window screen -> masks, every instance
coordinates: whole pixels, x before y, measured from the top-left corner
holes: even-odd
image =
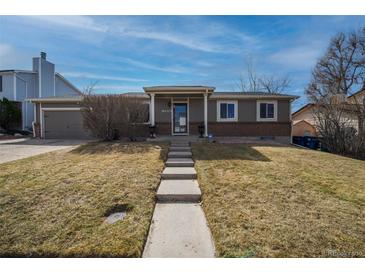
[[[227,118],[227,104],[225,103],[221,103],[220,106],[220,118],[223,119]]]
[[[272,103],[260,103],[260,118],[264,118],[262,119],[269,118],[274,118],[274,104]]]
[[[235,104],[233,103],[220,103],[220,118],[223,119],[234,119],[235,117]]]

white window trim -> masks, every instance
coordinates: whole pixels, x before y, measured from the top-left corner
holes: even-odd
[[[278,104],[276,100],[259,100],[258,99],[256,108],[257,110],[257,121],[270,122],[276,122],[277,120]],[[274,117],[272,118],[261,118],[260,115],[260,105],[261,103],[274,104]]]
[[[217,100],[217,122],[237,122],[238,120],[238,101],[236,100]],[[221,103],[232,104],[234,104],[235,111],[234,112],[234,118],[221,118],[220,111],[220,105]]]

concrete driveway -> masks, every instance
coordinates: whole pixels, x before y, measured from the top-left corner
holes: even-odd
[[[51,139],[47,140],[33,139],[16,139],[12,140],[0,141],[0,163],[3,163],[32,156],[44,153],[61,149],[78,147],[76,146],[92,141],[90,140],[67,140]]]

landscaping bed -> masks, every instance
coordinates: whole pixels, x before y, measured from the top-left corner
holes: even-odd
[[[0,165],[0,256],[5,257],[136,257],[141,256],[152,216],[155,200],[155,194],[163,167],[167,149],[165,144],[107,142],[109,143],[91,143],[72,150],[61,150]],[[120,210],[127,211],[124,219],[111,224],[105,221],[108,215]]]
[[[196,163],[199,183],[203,194],[203,206],[215,243],[217,255],[224,257],[365,257],[365,162],[322,152],[283,146],[196,144],[193,147],[193,156]]]

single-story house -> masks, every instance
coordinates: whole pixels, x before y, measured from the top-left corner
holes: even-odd
[[[292,134],[294,136],[308,136],[315,137],[317,136],[317,132],[315,126],[315,121],[313,112],[314,110],[314,104],[309,103],[305,105],[293,113],[292,116],[293,125]]]
[[[299,97],[286,94],[271,94],[263,92],[215,92],[215,87],[205,86],[154,86],[143,88],[145,93],[128,93],[129,96],[136,96],[149,104],[149,121],[146,125],[146,131],[148,135],[148,125],[155,126],[156,136],[162,136],[171,135],[175,136],[184,135],[199,135],[199,125],[204,126],[204,136],[231,136],[263,138],[270,138],[284,142],[290,142],[292,129],[291,112],[291,102]],[[36,122],[40,122],[40,129],[39,136],[43,138],[83,138],[90,135],[83,129],[80,108],[82,97],[50,97],[30,99],[30,101],[36,104]]]
[[[293,136],[306,136],[317,137],[318,135],[316,125],[316,121],[314,113],[315,109],[315,104],[309,103],[292,113],[293,128],[292,133]],[[358,104],[364,104],[365,96],[365,88],[363,88],[355,93],[347,97],[341,98],[341,102],[348,105],[350,110],[351,105]],[[348,122],[349,126],[353,127],[355,130],[359,130],[359,123],[357,115],[350,111],[346,112],[348,113],[343,114],[344,120]]]
[[[34,57],[32,61],[32,70],[20,70],[14,69],[0,70],[0,99],[5,98],[18,104],[21,111],[22,121],[19,127],[24,130],[28,130],[32,131],[32,123],[35,119],[35,107],[26,99],[33,98],[64,97],[80,96],[82,94],[78,88],[77,88],[63,76],[55,70],[55,65],[47,59],[46,53],[42,52],[39,57]]]

